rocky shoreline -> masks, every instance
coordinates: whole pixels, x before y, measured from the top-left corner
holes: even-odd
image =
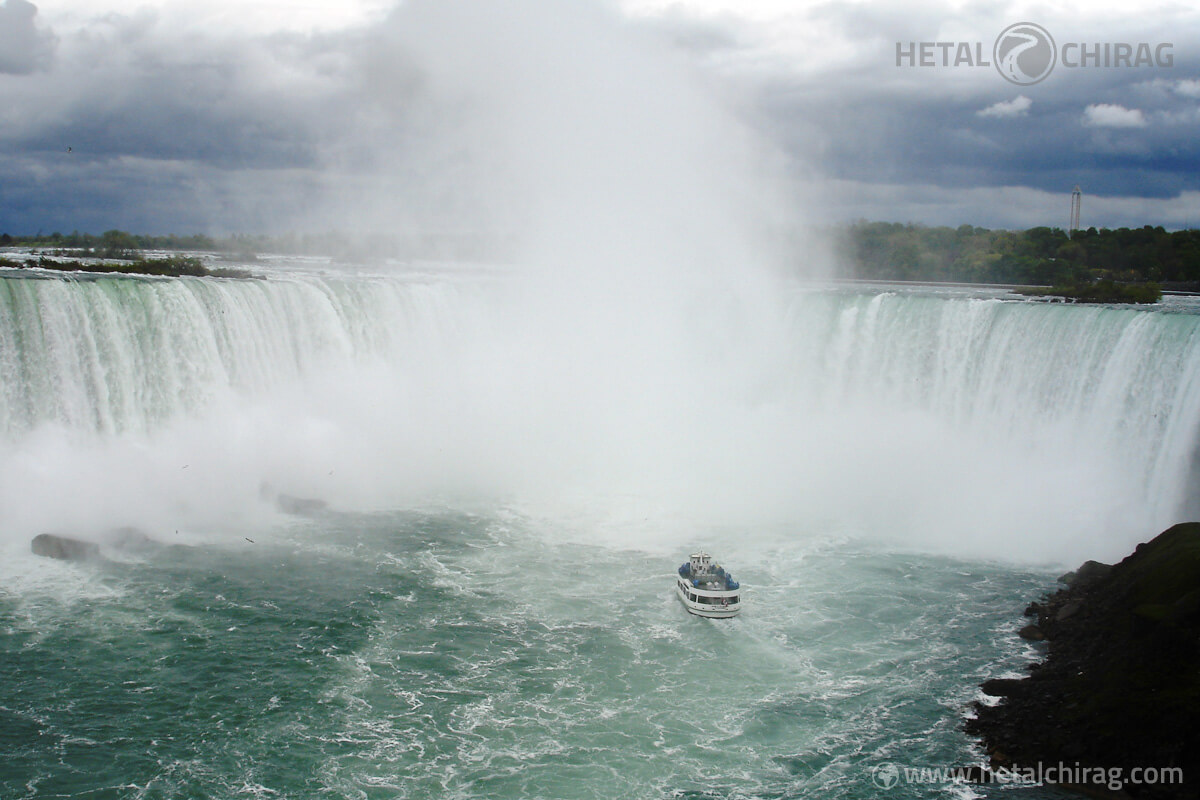
[[[1092,796],[1166,800],[1200,797],[1200,522],[1173,526],[1114,566],[1090,562],[1060,579],[1067,587],[1030,605],[1024,613],[1036,620],[1020,632],[1025,639],[1048,642],[1044,661],[1031,665],[1028,678],[988,680],[981,685],[985,694],[1002,699],[995,706],[978,702],[965,730],[981,739],[994,770],[1030,770],[1061,766],[1054,782]]]
[[[163,277],[209,277],[247,279],[254,277],[252,273],[242,269],[206,267],[198,257],[177,255],[161,258],[130,258],[126,259],[92,258],[86,261],[49,258],[44,255],[37,258],[29,257],[23,261],[9,258],[0,258],[0,268],[19,270],[43,270],[55,272],[110,274],[124,274]]]

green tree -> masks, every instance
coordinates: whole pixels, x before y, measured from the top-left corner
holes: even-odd
[[[118,230],[109,230],[101,235],[97,254],[107,258],[126,259],[132,259],[137,257],[139,250],[137,239],[132,234]]]

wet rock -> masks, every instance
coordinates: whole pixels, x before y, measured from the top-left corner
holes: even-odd
[[[1082,565],[1075,571],[1073,579],[1068,583],[1069,587],[1075,589],[1083,589],[1104,579],[1111,573],[1114,566],[1095,561],[1089,560]]]
[[[122,527],[111,531],[104,536],[105,544],[117,550],[136,553],[143,553],[161,548],[162,544],[152,538],[142,530],[134,527]]]
[[[1035,624],[1031,624],[1023,627],[1019,630],[1018,634],[1021,638],[1032,641],[1044,641],[1046,637],[1043,631]]]
[[[1005,697],[1020,691],[1025,684],[1024,679],[1013,679],[998,678],[985,681],[981,686],[982,691],[989,696],[998,697]]]
[[[262,500],[273,504],[280,512],[300,516],[314,516],[327,509],[327,503],[323,500],[312,498],[303,498],[280,492],[268,482],[262,482],[259,489],[259,495]]]
[[[1073,600],[1063,604],[1058,610],[1055,616],[1055,620],[1059,622],[1067,620],[1076,613],[1077,613],[1082,606],[1081,600]]]
[[[100,552],[98,546],[94,543],[71,538],[54,534],[43,533],[36,536],[31,543],[31,549],[34,554],[45,557],[73,561],[100,559]]]
[[[308,498],[301,498],[281,493],[276,499],[276,506],[281,512],[301,516],[311,516],[323,511],[327,508],[327,503],[323,500]]]
[[[1126,783],[1120,790],[1136,800],[1176,800],[1200,798],[1200,668],[1200,532],[1200,523],[1187,523],[1169,529],[1114,566],[1089,561],[1068,578],[1067,587],[1029,606],[1036,623],[1021,630],[1037,629],[1048,641],[1046,659],[1030,668],[1030,677],[1015,681],[995,680],[984,682],[983,691],[1003,698],[996,705],[975,704],[976,717],[966,722],[968,732],[981,737],[984,750],[991,755],[993,767],[1063,763],[1102,770],[1120,770],[1128,777],[1137,768],[1182,769],[1182,782]],[[1103,783],[1077,783],[1070,788],[1095,796],[1113,796]]]

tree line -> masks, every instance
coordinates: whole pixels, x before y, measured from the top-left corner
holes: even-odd
[[[894,223],[861,221],[829,230],[843,274],[864,279],[1010,284],[1040,286],[1083,286],[1101,281],[1119,283],[1157,283],[1169,288],[1200,290],[1200,230],[1168,231],[1158,227],[1077,230],[1070,233],[1058,228],[1036,227],[1023,231],[993,230],[964,224],[956,228]],[[507,242],[493,237],[447,234],[369,237],[333,233],[212,237],[204,234],[153,236],[110,230],[98,235],[77,232],[30,236],[0,235],[0,246],[23,246],[80,255],[120,259],[135,259],[143,251],[199,251],[230,254],[249,261],[257,253],[320,254],[351,258],[376,256],[488,258],[512,249]]]
[[[0,235],[0,246],[26,247],[62,255],[134,260],[143,251],[203,252],[229,256],[239,260],[253,260],[258,253],[289,255],[324,255],[351,261],[368,260],[379,258],[445,258],[485,260],[508,257],[514,249],[510,238],[500,235],[469,233],[353,234],[336,231],[277,234],[236,234],[220,237],[203,234],[181,235],[154,235],[136,234],[120,230],[110,230],[98,235],[75,231],[68,234],[58,232],[28,236]]]
[[[108,258],[133,258],[145,250],[188,251],[218,251],[226,249],[218,245],[218,240],[203,234],[154,236],[135,234],[119,230],[110,230],[98,235],[75,231],[69,234],[57,232],[48,235],[14,236],[7,233],[0,234],[0,246],[12,246],[71,251],[75,254]]]
[[[957,228],[861,221],[832,231],[838,257],[855,277],[876,280],[940,281],[1051,286],[1078,286],[1105,280],[1120,283],[1157,283],[1170,288],[1200,288],[1200,231],[1188,230],[1169,232],[1159,227],[1078,230],[1070,233],[1058,228],[1037,227],[1022,231],[992,230],[966,225]]]

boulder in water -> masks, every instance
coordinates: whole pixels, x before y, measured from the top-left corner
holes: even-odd
[[[164,544],[151,538],[148,534],[139,528],[127,526],[110,531],[103,537],[104,543],[114,550],[137,555],[147,555],[163,548]]]
[[[301,516],[310,516],[318,513],[326,509],[327,504],[324,500],[309,498],[301,498],[281,493],[276,499],[276,507],[285,513]]]
[[[264,481],[260,486],[259,495],[262,500],[273,503],[278,510],[284,513],[302,516],[313,516],[327,509],[327,503],[321,499],[299,497],[277,491],[270,483]]]
[[[1035,624],[1030,624],[1021,628],[1017,634],[1022,638],[1031,641],[1044,641],[1046,637],[1040,628]]]
[[[31,549],[33,553],[45,557],[74,561],[92,560],[100,558],[100,551],[96,544],[53,534],[44,533],[34,537],[31,543]]]

